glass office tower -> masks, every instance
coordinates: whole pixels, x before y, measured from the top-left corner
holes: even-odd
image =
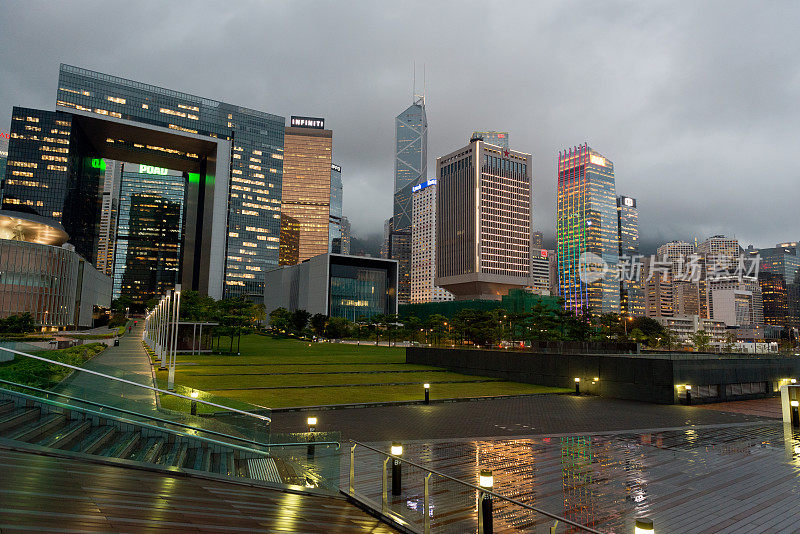
[[[264,267],[278,263],[285,118],[263,112],[62,64],[60,68],[55,112],[15,108],[9,154],[10,165],[5,176],[16,181],[3,187],[4,207],[32,210],[61,222],[79,253],[95,262],[101,210],[102,170],[98,161],[105,158],[179,170],[196,176],[188,182],[185,234],[187,241],[181,268],[184,288],[197,289],[218,298],[243,294],[262,299]],[[12,170],[28,174],[12,175]]]
[[[617,213],[619,232],[619,256],[627,256],[629,261],[639,261],[635,258],[639,255],[639,235],[637,202],[635,198],[624,196],[617,196]],[[623,280],[620,283],[620,301],[621,313],[632,317],[645,315],[645,298],[643,286],[640,281],[633,280],[629,281]]]
[[[343,189],[341,171],[341,167],[332,163],[331,169],[330,206],[329,233],[329,252],[341,253],[341,239],[342,235],[341,228],[341,222],[343,215]]]
[[[800,327],[800,248],[795,241],[779,244],[772,248],[760,249],[758,252],[761,258],[758,276],[763,298],[764,322],[769,325],[791,328]]]
[[[620,290],[618,281],[608,274],[598,280],[580,280],[580,260],[583,253],[592,253],[600,257],[613,272],[617,266],[619,254],[619,224],[617,212],[613,163],[585,144],[559,152],[558,168],[557,221],[557,248],[559,287],[567,309],[580,313],[585,310],[593,314],[620,313]]]
[[[324,129],[324,120],[320,118],[292,117],[292,126],[285,128],[282,196],[281,213],[297,220],[299,225],[299,243],[298,262],[329,252],[329,237],[328,233],[330,216],[332,140],[332,131]]]
[[[388,240],[387,258],[398,260],[398,299],[400,303],[410,302],[411,290],[411,253],[412,199],[413,187],[427,180],[427,134],[428,130],[424,96],[416,96],[413,104],[395,118],[395,162],[394,203],[391,234]]]
[[[143,306],[150,299],[158,299],[179,282],[180,264],[186,184],[186,179],[182,172],[123,162],[120,182],[118,221],[114,259],[113,298],[128,297],[136,304]]]

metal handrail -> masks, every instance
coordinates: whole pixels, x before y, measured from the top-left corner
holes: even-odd
[[[159,422],[209,434],[226,437],[242,442],[265,447],[292,446],[308,446],[307,442],[293,443],[262,443],[257,441],[220,432],[152,416],[133,411],[67,395],[60,393],[31,386],[0,379],[0,383],[23,388],[45,394],[52,395],[62,398],[130,415],[140,416],[150,420]],[[330,445],[336,445],[336,450],[341,449],[341,444],[336,441],[328,441],[318,442],[318,441],[313,444]]]
[[[207,401],[198,398],[194,398],[158,388],[115,377],[102,373],[37,356],[6,348],[0,347],[1,350],[46,362],[52,364],[95,375],[108,379],[165,394],[221,409],[238,414],[256,418],[269,424],[271,423],[271,418],[266,416],[233,408]]]
[[[194,436],[182,433],[172,429],[155,426],[141,421],[137,421],[84,408],[83,407],[82,412],[97,416],[101,418],[110,419],[120,422],[139,426],[180,436],[197,440],[218,446],[231,448],[237,450],[257,454],[261,456],[269,455],[269,452],[255,449],[209,438],[201,436]],[[47,404],[67,409],[76,409],[73,406],[49,399],[45,399],[24,393],[18,392],[10,392]],[[313,445],[328,444],[339,444],[336,442],[317,442]],[[284,446],[284,444],[270,444],[269,447],[278,446]],[[298,444],[306,447],[309,443]]]
[[[434,470],[398,456],[396,456],[378,449],[354,440],[347,440],[351,443],[365,448],[428,472],[471,488],[505,501],[507,501],[519,506],[556,520],[567,524],[586,532],[594,534],[604,534],[594,529],[541,509],[521,502],[515,499],[509,498],[471,483],[456,478],[439,471]]]

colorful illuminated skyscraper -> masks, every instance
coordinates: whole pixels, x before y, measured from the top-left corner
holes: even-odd
[[[613,163],[585,144],[559,152],[558,167],[557,228],[558,273],[560,293],[565,300],[565,307],[578,313],[585,310],[593,314],[610,313],[620,313],[619,282],[610,274],[595,280],[582,280],[580,275],[581,256],[589,252],[597,256],[583,256],[592,266],[600,262],[591,260],[599,256],[612,271],[617,267],[619,255],[619,233]]]

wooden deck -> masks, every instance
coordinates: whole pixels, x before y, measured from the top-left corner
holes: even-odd
[[[0,449],[0,532],[161,532],[173,534],[177,532],[231,533],[240,532],[345,533],[388,533],[394,530],[342,499],[303,495],[183,476],[171,476],[165,473],[99,464]]]

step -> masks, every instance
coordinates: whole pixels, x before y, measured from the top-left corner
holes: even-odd
[[[64,427],[52,435],[39,440],[37,444],[47,447],[58,448],[63,449],[67,448],[78,440],[83,435],[91,429],[91,422],[84,420],[73,420]]]
[[[32,441],[40,439],[52,433],[65,424],[67,420],[65,415],[60,413],[51,413],[33,421],[16,429],[6,436],[9,439],[20,441]]]
[[[99,426],[92,429],[87,436],[71,448],[72,451],[81,452],[88,454],[93,454],[100,449],[111,440],[116,432],[116,428],[111,426]]]
[[[11,400],[10,399],[6,399],[4,400],[0,400],[0,414],[5,413],[11,410],[15,407],[15,403]]]
[[[205,448],[197,448],[195,453],[194,460],[192,464],[186,466],[195,470],[202,471],[211,471],[211,449],[203,447]]]
[[[0,416],[0,432],[9,430],[28,422],[39,417],[41,413],[41,409],[37,407],[24,407],[14,409]]]
[[[247,473],[251,479],[266,481],[277,483],[283,483],[283,482],[274,459],[270,457],[261,457],[257,458],[252,458],[245,460],[247,467]]]
[[[186,458],[188,447],[186,443],[173,443],[169,451],[165,452],[157,462],[168,467],[181,467]]]
[[[236,476],[236,471],[234,463],[234,452],[224,452],[222,453],[211,453],[211,471],[225,475],[232,476]]]
[[[149,463],[154,463],[154,461],[158,456],[164,444],[164,438],[149,438],[131,455],[130,459],[135,461]]]
[[[98,453],[101,456],[119,458],[127,458],[140,442],[141,436],[140,432],[126,432],[128,433],[118,434],[112,442],[108,446]]]

